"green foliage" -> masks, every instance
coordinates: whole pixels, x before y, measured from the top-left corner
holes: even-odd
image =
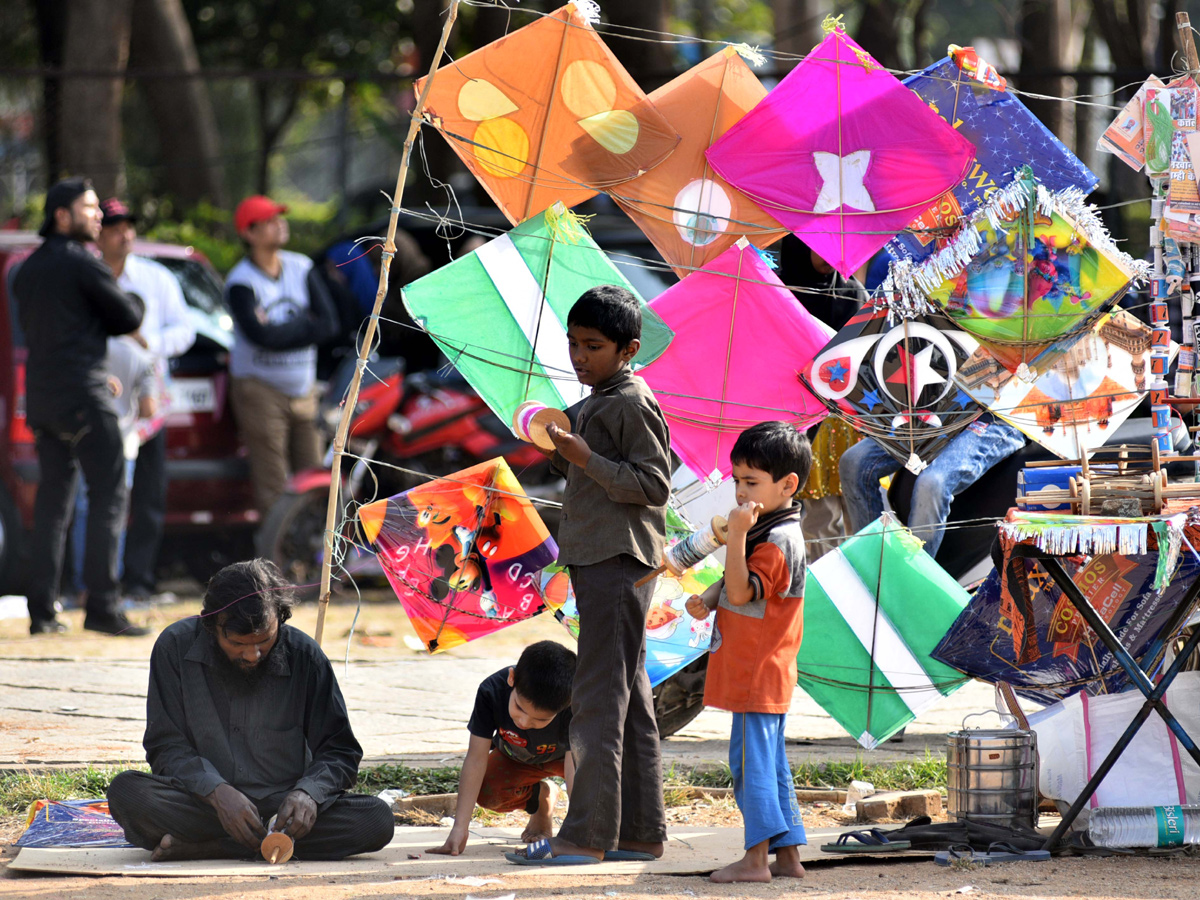
[[[793,763],[794,781],[797,787],[845,789],[852,780],[868,781],[880,790],[912,790],[932,788],[944,789],[947,783],[947,764],[944,758],[927,754],[925,758],[911,762],[885,764],[868,762],[860,756],[852,762]],[[668,786],[728,787],[733,784],[728,764],[687,768],[672,766],[664,773],[664,784]]]
[[[147,239],[191,246],[205,255],[220,273],[226,274],[244,254],[244,248],[232,225],[232,211],[203,204],[188,211],[186,221],[171,220],[173,211],[168,204],[155,209],[153,222],[141,232]],[[309,255],[317,253],[338,236],[333,202],[319,203],[282,194],[277,198],[290,206],[287,216],[290,231],[289,250]]]
[[[0,773],[0,814],[24,814],[32,803],[40,799],[56,801],[104,797],[113,778],[128,767],[89,767],[85,769],[56,771],[39,774],[20,772]],[[135,767],[147,771],[146,765]]]
[[[401,789],[415,795],[424,795],[453,793],[457,792],[460,770],[456,767],[448,767],[427,769],[409,767],[402,764],[383,764],[360,769],[355,791],[374,794],[385,789]]]

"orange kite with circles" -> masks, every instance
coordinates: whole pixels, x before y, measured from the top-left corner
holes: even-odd
[[[425,118],[440,131],[514,226],[561,200],[568,208],[651,169],[671,154],[681,137],[655,108],[572,3],[438,70],[427,100]],[[419,94],[425,80],[414,85]]]

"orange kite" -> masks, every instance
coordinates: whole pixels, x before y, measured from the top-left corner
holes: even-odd
[[[680,138],[572,3],[438,70],[427,100],[425,118],[439,130],[514,226],[560,201],[568,208],[652,169],[670,155]],[[414,85],[419,95],[425,79]]]
[[[672,155],[648,173],[609,191],[614,200],[625,210],[681,278],[718,257],[743,235],[757,247],[767,247],[785,235],[788,230],[712,170],[704,151],[767,95],[764,87],[734,49],[729,46],[650,94],[649,99],[683,139]]]

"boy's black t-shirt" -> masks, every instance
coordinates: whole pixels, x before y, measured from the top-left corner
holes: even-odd
[[[542,729],[528,730],[518,728],[509,714],[509,702],[513,688],[508,685],[509,668],[506,667],[485,679],[478,688],[475,705],[467,728],[472,735],[491,739],[495,748],[515,761],[530,765],[542,765],[563,758],[569,749],[569,727],[572,713],[569,708],[560,712],[548,726]]]

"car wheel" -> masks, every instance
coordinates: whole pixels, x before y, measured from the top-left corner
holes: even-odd
[[[24,594],[23,567],[20,562],[24,551],[24,532],[17,507],[6,490],[0,487],[0,594]]]
[[[704,707],[703,699],[709,656],[705,654],[654,688],[653,693],[656,720],[658,725],[660,737],[664,738],[679,732],[698,716]]]

